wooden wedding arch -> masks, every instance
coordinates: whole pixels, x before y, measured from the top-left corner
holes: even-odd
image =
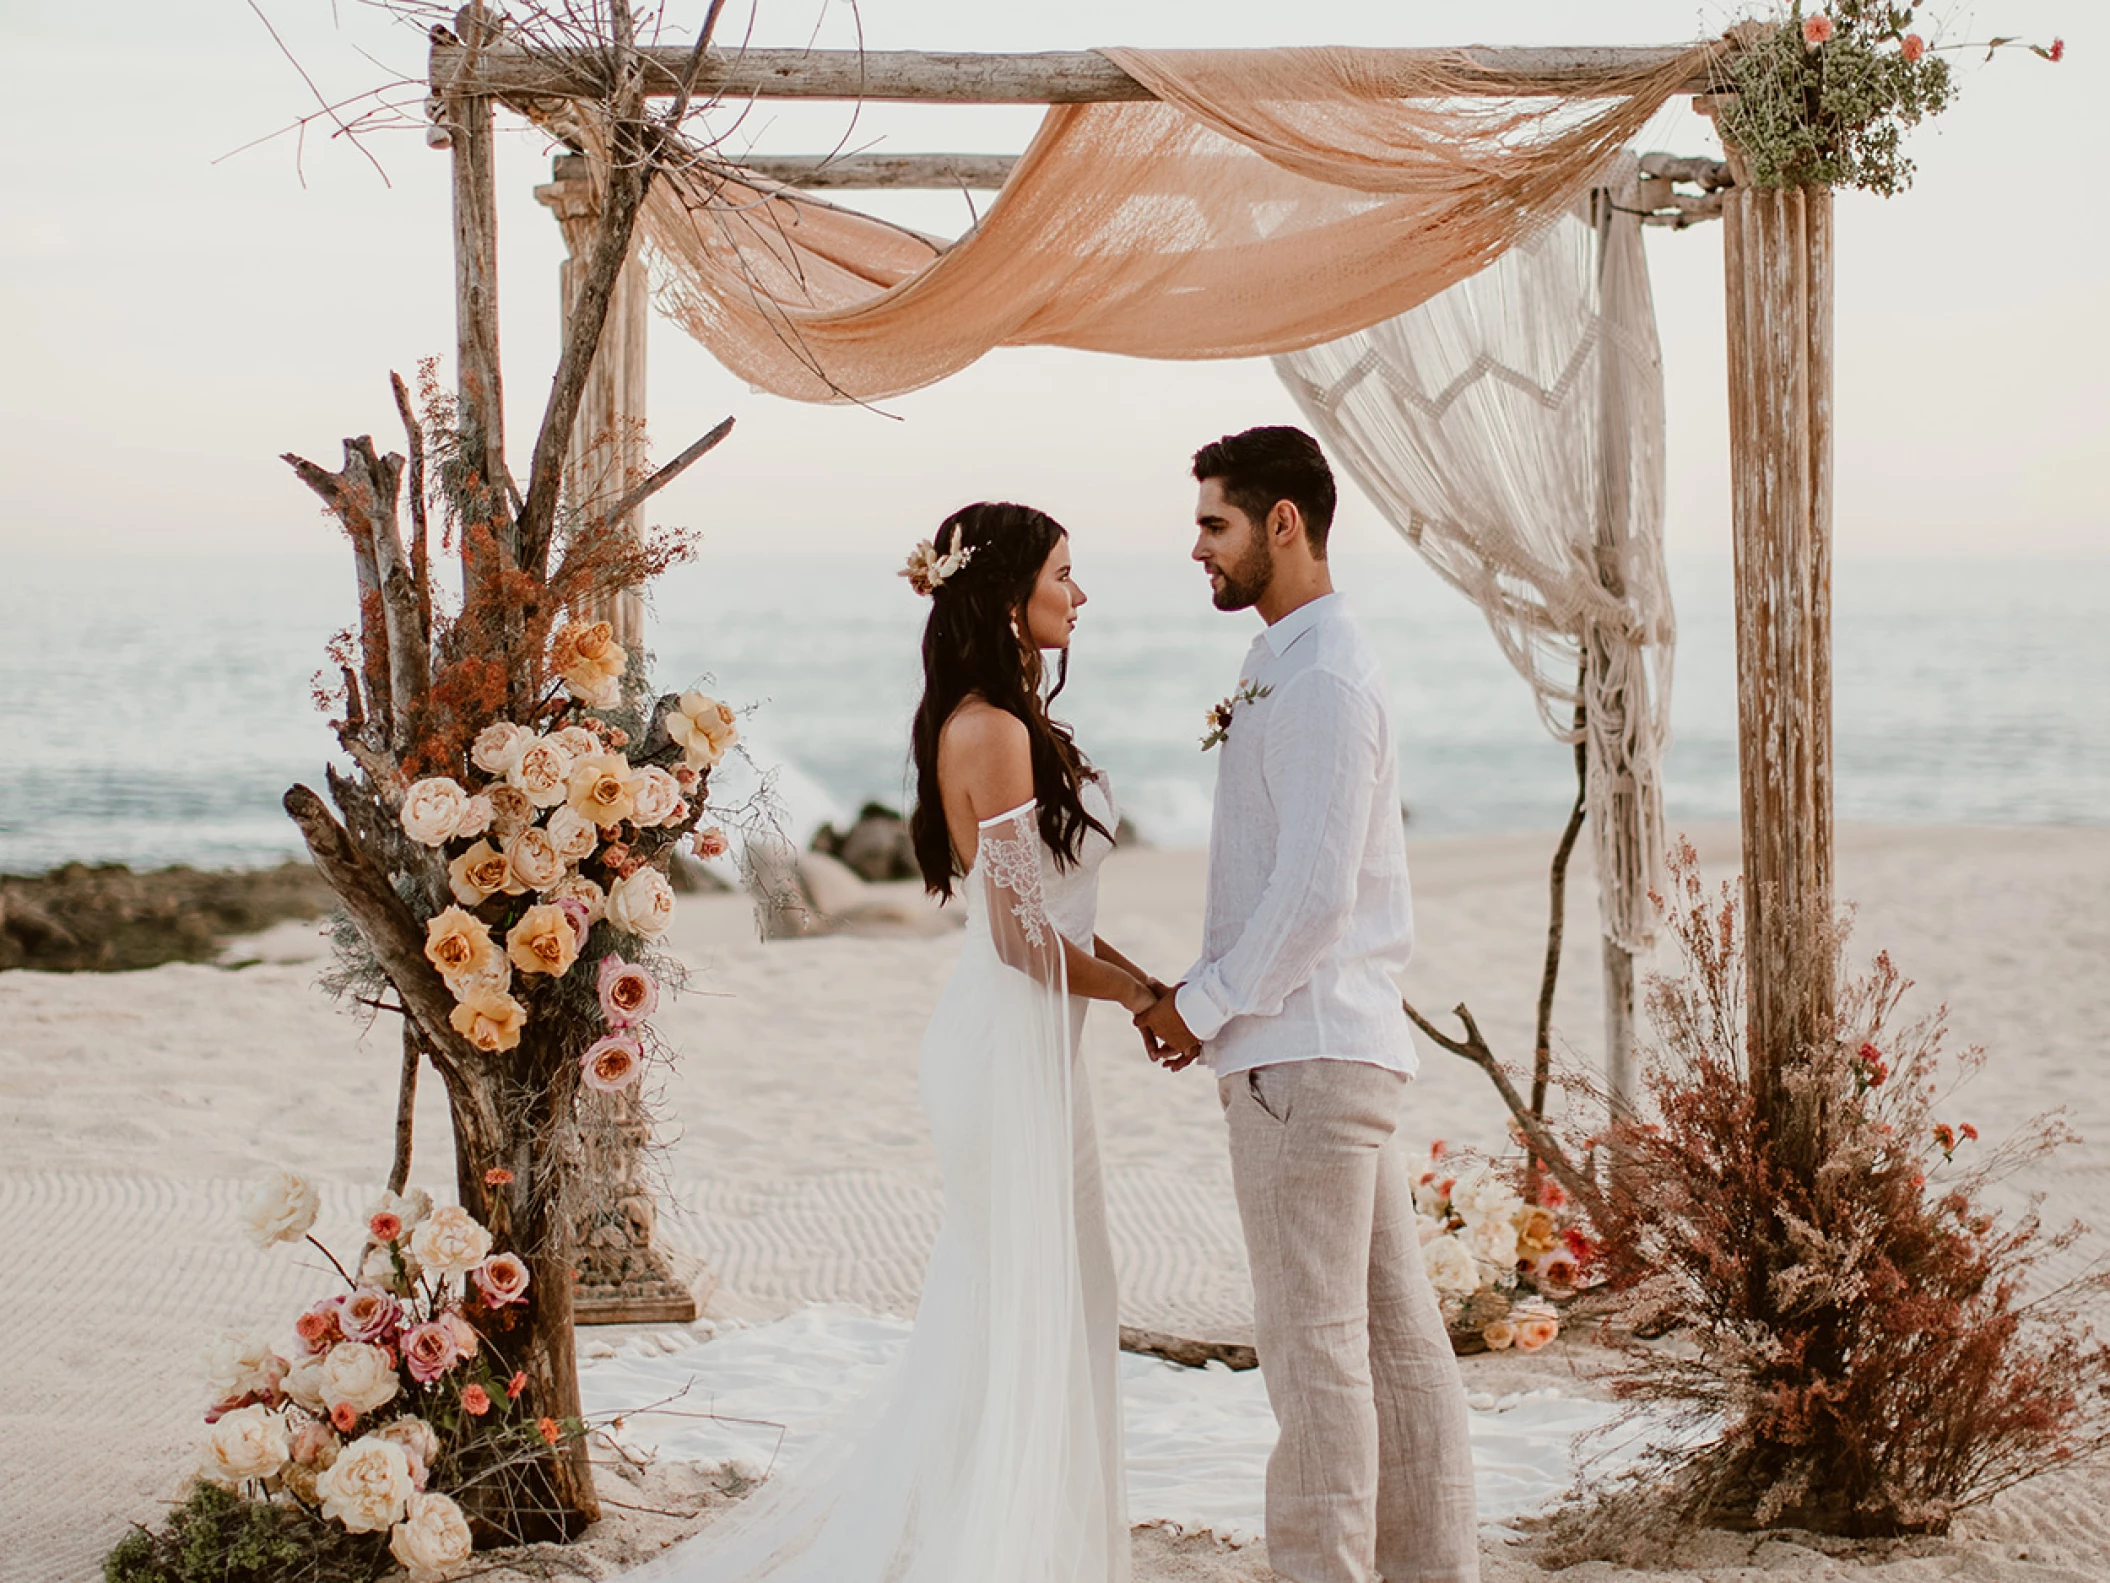
[[[1099,52],[1013,55],[712,49],[709,22],[693,47],[636,46],[627,5],[612,4],[608,36],[523,42],[480,2],[432,32],[428,111],[452,162],[460,489],[489,503],[504,556],[533,578],[544,575],[560,498],[588,482],[615,526],[723,434],[723,425],[642,481],[635,444],[642,414],[648,286],[634,241],[641,211],[689,106],[710,97],[909,101],[946,104],[1092,105],[1150,100],[1154,92],[1131,72]],[[1783,1139],[1817,1136],[1783,1076],[1828,1029],[1834,991],[1830,583],[1832,486],[1832,201],[1827,189],[1758,189],[1703,162],[1652,157],[1646,201],[1658,223],[1724,220],[1743,860],[1753,1080],[1763,1115]],[[559,159],[553,181],[537,191],[566,229],[565,334],[524,491],[513,487],[505,456],[498,332],[493,112],[502,102],[548,127],[571,105],[592,109],[606,135]],[[1473,70],[1496,86],[1527,78],[1548,94],[1622,70],[1660,70],[1691,50],[1679,49],[1492,49],[1368,52],[1411,70],[1443,62],[1454,92],[1470,93]],[[795,188],[1002,185],[1012,166],[988,155],[861,156],[742,161],[750,177]],[[289,805],[340,895],[366,882],[339,863],[327,815]],[[561,1502],[583,1517],[594,1510],[583,1454],[560,1468]],[[1681,84],[1705,111],[1722,85],[1718,68]],[[562,1374],[570,1348],[551,1340],[553,1372]],[[1613,1091],[1630,1092],[1632,1073],[1613,1070]],[[1728,171],[1741,178],[1738,150],[1728,148]],[[465,1203],[483,1190],[465,1177]]]

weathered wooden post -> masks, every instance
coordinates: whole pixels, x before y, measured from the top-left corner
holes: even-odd
[[[647,346],[650,313],[648,272],[634,248],[619,274],[573,430],[564,480],[574,506],[589,515],[610,510],[643,477],[646,462]],[[563,153],[554,159],[552,182],[535,188],[535,197],[550,209],[563,231],[568,253],[561,274],[562,322],[568,325],[589,261],[600,205],[587,156]],[[634,590],[625,589],[594,614],[612,622],[618,642],[633,650],[643,639],[643,602]],[[634,541],[639,537],[641,508],[635,507],[605,527]]]
[[[1830,1037],[1834,1003],[1831,578],[1833,340],[1832,193],[1824,187],[1754,188],[1741,168],[1723,207],[1739,708],[1739,750],[1752,1082],[1762,1109],[1792,1161],[1811,1166],[1820,1143],[1812,1117],[1797,1116],[1782,1075],[1819,1041]]]

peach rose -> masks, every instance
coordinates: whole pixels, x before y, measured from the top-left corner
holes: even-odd
[[[1553,1216],[1546,1208],[1528,1207],[1516,1214],[1514,1221],[1517,1237],[1517,1249],[1520,1257],[1529,1257],[1549,1251],[1559,1244],[1559,1230]]]
[[[547,830],[531,826],[512,837],[506,844],[505,853],[511,872],[528,887],[537,891],[545,890],[559,882],[565,871],[565,864]]]
[[[562,727],[550,733],[550,738],[563,744],[573,756],[574,762],[602,751],[606,744],[585,726],[574,724]]]
[[[431,847],[439,847],[454,836],[468,811],[469,794],[451,778],[442,776],[422,779],[412,784],[406,791],[400,817],[405,832],[414,840]]]
[[[222,1488],[233,1489],[248,1481],[274,1477],[291,1457],[291,1446],[283,1417],[257,1405],[226,1413],[212,1427],[207,1436],[199,1477]]]
[[[407,1331],[402,1338],[404,1362],[415,1380],[428,1384],[452,1368],[461,1358],[452,1328],[433,1320]]]
[[[545,827],[546,835],[560,858],[566,863],[576,864],[590,857],[599,845],[598,831],[593,823],[575,809],[567,805],[556,809],[550,816]]]
[[[422,1266],[428,1271],[441,1277],[466,1275],[487,1257],[491,1249],[491,1235],[466,1210],[458,1206],[448,1206],[436,1210],[413,1233],[412,1248]]]
[[[428,921],[425,955],[457,992],[461,983],[479,978],[491,968],[498,957],[497,947],[484,923],[457,905],[446,909]]]
[[[473,907],[497,893],[520,894],[527,888],[512,872],[504,854],[492,846],[488,840],[480,840],[449,863],[449,888],[456,901],[465,907]]]
[[[651,937],[663,933],[672,921],[675,904],[671,886],[665,877],[654,868],[638,868],[613,888],[608,899],[608,917],[616,927],[636,935]]]
[[[466,1360],[475,1358],[480,1350],[481,1339],[476,1329],[464,1316],[459,1309],[449,1308],[442,1311],[437,1321],[447,1326],[452,1333],[460,1357]]]
[[[407,1457],[400,1445],[369,1435],[344,1448],[333,1465],[316,1478],[323,1519],[341,1522],[349,1532],[381,1532],[402,1519],[407,1501],[415,1492]]]
[[[486,978],[462,982],[458,1003],[450,1015],[450,1025],[476,1048],[488,1052],[508,1050],[518,1046],[522,1027],[526,1019],[526,1009],[499,984]]]
[[[460,1399],[463,1410],[473,1416],[480,1417],[486,1415],[493,1405],[490,1396],[483,1386],[472,1383],[463,1389]]]
[[[314,1418],[305,1418],[291,1438],[291,1459],[305,1468],[326,1469],[334,1462],[341,1448],[341,1441],[332,1427],[325,1421]]]
[[[665,723],[671,738],[683,748],[686,764],[697,769],[707,769],[716,765],[729,747],[738,740],[736,717],[729,707],[705,694],[692,692],[681,696],[676,711],[667,717]]]
[[[633,777],[628,763],[619,755],[606,752],[587,756],[574,767],[569,784],[569,805],[598,828],[612,827],[633,816],[635,807]]]
[[[1482,1328],[1482,1339],[1491,1351],[1507,1350],[1517,1341],[1517,1325],[1507,1317],[1492,1321]]]
[[[559,631],[552,642],[552,665],[574,697],[594,707],[609,707],[620,699],[620,682],[628,663],[628,654],[614,639],[612,625],[604,620],[590,623],[571,623]]]
[[[535,808],[522,791],[508,783],[500,783],[492,786],[483,794],[493,807],[492,834],[503,840],[532,824],[535,816]]]
[[[519,744],[507,768],[507,782],[521,792],[537,808],[553,807],[564,800],[567,783],[574,767],[573,756],[563,745],[544,736]]]
[[[404,1519],[394,1526],[389,1543],[389,1555],[407,1570],[411,1583],[439,1583],[471,1559],[473,1552],[473,1537],[462,1510],[450,1497],[439,1493],[414,1493],[406,1498]]]
[[[507,934],[507,952],[510,960],[523,974],[545,974],[560,976],[569,970],[577,958],[577,935],[569,918],[560,907],[546,903],[530,907]]]
[[[523,743],[533,739],[533,733],[519,724],[502,720],[485,727],[475,738],[470,750],[471,763],[492,776],[502,776],[507,772],[514,754]]]
[[[729,850],[729,840],[722,827],[714,826],[697,832],[692,839],[692,846],[695,853],[700,859],[711,860],[723,857]]]
[[[1516,1345],[1520,1351],[1533,1352],[1544,1347],[1557,1337],[1559,1329],[1558,1319],[1546,1309],[1519,1309],[1514,1316],[1516,1323]]]
[[[492,1255],[470,1272],[487,1308],[497,1308],[524,1301],[529,1284],[529,1271],[523,1260],[516,1253],[507,1252]]]
[[[655,828],[674,821],[675,810],[682,807],[681,789],[671,774],[658,766],[647,766],[637,772],[633,788],[634,808],[632,818],[640,828]]]
[[[347,1296],[341,1310],[341,1325],[346,1338],[361,1342],[386,1342],[397,1328],[402,1317],[402,1308],[397,1298],[379,1287],[361,1285]]]

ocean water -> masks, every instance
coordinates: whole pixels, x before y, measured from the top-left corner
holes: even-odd
[[[352,612],[349,565],[332,559],[82,558],[10,557],[0,578],[0,872],[33,872],[67,860],[249,866],[299,850],[278,798],[293,780],[318,781],[332,742],[309,694],[326,639]],[[1847,562],[1836,577],[1837,800],[1841,818],[1864,821],[2011,824],[2110,824],[2110,561],[2057,564]],[[751,766],[727,781],[768,773],[794,836],[869,799],[902,804],[922,605],[892,574],[891,558],[713,561],[669,575],[654,596],[654,674],[666,689],[701,684],[743,709]],[[1526,687],[1505,665],[1478,614],[1399,545],[1336,554],[1336,579],[1354,601],[1389,672],[1405,797],[1415,834],[1558,829],[1572,791],[1572,758],[1543,731]],[[1173,557],[1082,568],[1089,597],[1059,705],[1147,838],[1172,845],[1205,841],[1214,759],[1197,748],[1202,712],[1234,686],[1256,618],[1215,613],[1197,571]],[[1734,667],[1727,562],[1697,556],[1672,562],[1681,633],[1665,791],[1672,824],[1735,818]]]

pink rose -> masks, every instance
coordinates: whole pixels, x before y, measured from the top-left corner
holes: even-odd
[[[463,1360],[475,1359],[480,1349],[481,1339],[475,1328],[458,1309],[449,1308],[440,1315],[437,1322],[444,1324],[450,1331],[454,1339],[459,1358]]]
[[[395,1297],[375,1287],[361,1286],[344,1299],[340,1322],[344,1335],[349,1340],[369,1343],[386,1341],[398,1325],[402,1314],[401,1305]]]
[[[592,909],[586,901],[577,897],[557,898],[552,904],[569,920],[574,933],[576,950],[584,950],[592,924]]]
[[[637,1080],[642,1065],[642,1047],[635,1035],[627,1032],[607,1035],[589,1048],[582,1058],[582,1079],[588,1087],[604,1093],[617,1093]]]
[[[1806,19],[1803,26],[1803,34],[1806,44],[1813,46],[1820,45],[1830,40],[1834,33],[1834,24],[1828,16],[1818,12]]]
[[[621,1029],[632,1027],[650,1018],[657,1010],[658,996],[656,983],[643,969],[612,954],[602,959],[598,972],[597,987],[603,1017],[611,1028]]]
[[[439,1321],[432,1321],[418,1326],[404,1334],[403,1341],[405,1362],[414,1379],[422,1383],[431,1383],[460,1360],[460,1348],[453,1327]]]
[[[691,844],[698,858],[710,860],[724,856],[729,849],[729,841],[722,827],[714,826],[696,833]]]
[[[472,1270],[471,1276],[486,1306],[494,1309],[523,1301],[529,1284],[529,1270],[518,1254],[507,1252],[494,1255]]]

